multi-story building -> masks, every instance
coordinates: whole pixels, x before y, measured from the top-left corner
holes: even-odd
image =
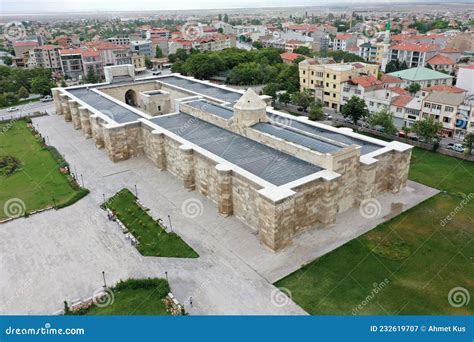
[[[153,45],[151,41],[149,40],[143,40],[139,41],[131,41],[130,44],[130,51],[134,53],[137,53],[142,55],[151,57],[154,56]]]
[[[409,68],[424,67],[427,61],[438,53],[439,49],[438,45],[423,44],[409,43],[399,43],[389,47],[389,52],[388,57],[389,61],[394,61],[405,62]]]
[[[384,43],[382,42],[370,43],[372,42],[368,42],[361,44],[358,48],[358,52],[356,53],[367,61],[367,62],[374,63],[381,65],[384,57]]]
[[[28,68],[32,68],[39,67],[46,68],[52,70],[53,72],[57,72],[62,70],[59,52],[62,48],[60,46],[52,45],[41,45],[43,46],[36,47],[28,51]]]
[[[133,54],[131,57],[134,68],[135,73],[139,73],[145,71],[146,69],[145,60],[145,56],[137,54]]]
[[[457,74],[456,85],[458,87],[464,89],[469,93],[467,94],[474,94],[474,64],[470,65],[466,65],[460,66]]]
[[[13,47],[15,54],[16,57],[20,57],[24,55],[24,53],[39,46],[38,41],[36,40],[18,40],[13,42]]]
[[[420,120],[420,115],[422,104],[422,98],[406,94],[395,97],[391,100],[390,107],[390,112],[392,113],[394,125],[398,128],[408,127],[412,127],[416,121]]]
[[[84,75],[84,70],[82,58],[82,54],[83,50],[78,48],[76,49],[63,49],[59,51],[60,58],[62,71],[64,75],[73,79],[81,79]]]
[[[213,34],[212,36],[199,38],[192,41],[192,47],[197,50],[204,51],[219,51],[227,48],[231,48],[236,46],[236,39],[234,35]]]
[[[336,50],[347,51],[348,47],[356,45],[357,39],[357,35],[348,33],[339,33],[341,34],[337,34],[333,42],[333,50]]]
[[[120,35],[119,36],[111,37],[107,39],[107,41],[113,44],[120,45],[129,45],[130,43],[130,39],[128,36]]]
[[[454,137],[454,133],[456,128],[456,118],[458,114],[459,106],[465,101],[465,95],[457,93],[432,91],[423,99],[422,110],[422,118],[426,118],[431,117],[442,123],[443,127],[441,133],[445,137]]]
[[[84,75],[88,75],[87,74],[92,71],[95,74],[100,76],[100,77],[104,76],[104,71],[101,57],[99,51],[92,49],[85,49],[83,50],[82,51],[82,62],[84,71]]]
[[[161,28],[153,28],[146,31],[146,39],[149,40],[150,40],[154,38],[161,38],[170,39],[171,37],[171,31],[167,30],[169,29]]]
[[[338,111],[340,110],[342,95],[342,88],[344,83],[359,76],[373,76],[377,77],[379,66],[378,65],[362,63],[358,62],[354,63],[338,64],[320,64],[315,60],[306,60],[299,63],[299,68],[300,86],[301,90],[309,89],[314,92],[315,98],[320,99],[325,107],[329,107]]]
[[[423,67],[413,68],[399,71],[391,73],[389,75],[397,77],[405,81],[407,85],[414,83],[418,83],[422,88],[431,86],[436,85],[452,85],[453,80],[453,76],[447,75],[447,74]]]
[[[100,41],[98,42],[86,43],[85,45],[95,50],[99,51],[101,58],[103,66],[131,64],[130,50],[129,46],[125,45],[121,45],[113,44],[109,42]]]

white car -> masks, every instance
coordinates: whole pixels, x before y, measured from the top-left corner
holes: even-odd
[[[41,102],[48,102],[53,101],[53,98],[50,96],[48,95],[40,99]]]
[[[11,107],[7,109],[7,112],[14,112],[20,110],[16,107]]]

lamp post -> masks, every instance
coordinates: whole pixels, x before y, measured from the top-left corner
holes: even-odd
[[[137,188],[136,184],[134,185],[136,198],[138,199],[138,195]]]
[[[56,198],[52,197],[53,204],[53,208],[56,209],[56,204],[55,199]]]
[[[105,193],[103,193],[103,204],[105,205],[106,200],[105,195]]]
[[[84,183],[83,176],[84,175],[80,174],[82,185],[83,189],[84,187]]]
[[[168,283],[168,273],[166,270],[165,273],[166,280]]]
[[[106,288],[107,288],[107,286],[105,276],[105,271],[102,271],[103,279],[104,283],[103,287]]]
[[[170,215],[168,215],[169,224],[171,232],[173,232],[172,227]]]

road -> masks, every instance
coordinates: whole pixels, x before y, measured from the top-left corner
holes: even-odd
[[[11,118],[15,118],[21,116],[25,116],[26,113],[31,113],[39,111],[43,112],[45,111],[52,115],[55,111],[54,102],[47,102],[43,103],[43,102],[38,101],[36,102],[32,102],[21,105],[14,106],[18,108],[18,111],[12,112],[8,112],[8,108],[0,109],[0,119]]]

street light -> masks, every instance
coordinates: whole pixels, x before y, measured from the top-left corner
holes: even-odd
[[[166,280],[168,283],[168,273],[166,270],[165,273]]]
[[[56,209],[56,203],[54,197],[52,197],[53,204],[53,208]]]
[[[172,227],[170,215],[168,215],[169,224],[171,232],[173,232]]]
[[[138,195],[136,183],[134,186],[135,190],[135,194],[138,199]]]
[[[105,276],[105,271],[102,271],[103,278],[104,284],[104,286],[103,284],[104,289],[108,287],[107,286]]]
[[[83,176],[84,175],[80,174],[82,185],[83,189],[84,187],[84,183]]]
[[[103,193],[103,204],[105,205],[106,200],[105,195],[105,193]]]

